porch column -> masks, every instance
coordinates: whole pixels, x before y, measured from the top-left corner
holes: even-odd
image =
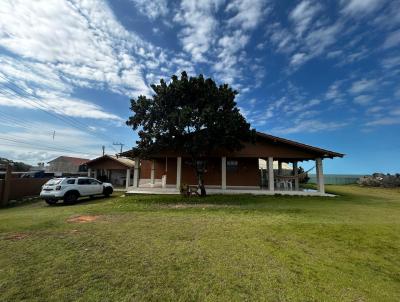
[[[282,175],[282,163],[279,159],[278,164],[278,175]]]
[[[88,177],[91,177],[91,168],[88,168]]]
[[[177,179],[176,180],[176,187],[179,191],[180,190],[181,182],[181,173],[182,159],[181,157],[177,157],[177,171],[176,175]]]
[[[294,162],[293,163],[293,173],[295,178],[294,179],[294,186],[295,191],[299,191],[299,186],[298,169],[298,162],[296,161]]]
[[[97,178],[97,169],[95,169],[94,172],[94,176],[93,176],[96,180]]]
[[[274,178],[273,161],[273,157],[268,157],[267,165],[268,167],[268,173],[269,187],[269,191],[274,191]]]
[[[126,188],[127,190],[130,185],[130,170],[129,167],[126,171]]]
[[[134,172],[133,181],[133,185],[136,189],[139,185],[139,172],[140,164],[140,160],[137,156],[134,160],[135,164],[134,165]]]
[[[317,184],[318,192],[323,193],[325,193],[324,178],[323,171],[322,158],[317,158],[316,161],[316,170]]]
[[[155,182],[155,160],[152,160],[151,165],[151,186],[154,186]]]
[[[226,157],[222,157],[221,164],[221,188],[222,190],[226,190]]]

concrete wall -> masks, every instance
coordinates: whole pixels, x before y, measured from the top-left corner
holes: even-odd
[[[365,175],[355,175],[335,174],[324,174],[324,180],[325,184],[341,185],[346,184],[355,184],[360,177],[361,177]],[[309,174],[310,179],[308,183],[316,183],[316,175],[314,174]]]

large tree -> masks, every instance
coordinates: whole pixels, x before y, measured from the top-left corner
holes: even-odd
[[[162,79],[159,84],[150,85],[154,91],[152,98],[141,95],[136,99],[132,99],[130,108],[134,113],[126,123],[135,130],[139,129],[138,134],[140,139],[137,143],[136,151],[140,157],[145,158],[156,152],[162,152],[162,150],[171,150],[185,154],[191,158],[191,162],[196,174],[201,192],[201,196],[206,194],[203,181],[204,167],[204,159],[209,155],[217,151],[221,152],[238,150],[243,147],[242,142],[252,140],[255,130],[250,130],[250,125],[241,114],[236,105],[235,97],[238,93],[226,84],[218,85],[210,78],[205,79],[202,74],[197,77],[188,77],[187,72],[182,72],[181,77],[173,76],[168,84]]]

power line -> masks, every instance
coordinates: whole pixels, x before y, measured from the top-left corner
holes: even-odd
[[[21,98],[21,99],[29,104],[34,107],[39,109],[47,114],[51,115],[51,116],[61,120],[78,129],[81,131],[84,130],[76,126],[76,124],[82,125],[86,130],[91,132],[91,134],[100,137],[100,135],[108,140],[111,138],[104,134],[96,132],[97,131],[92,130],[90,126],[69,116],[66,116],[56,108],[51,108],[51,110],[58,114],[53,114],[49,109],[42,105],[44,104],[48,106],[50,105],[43,100],[34,95],[29,93],[25,90],[11,82],[6,78],[0,75],[0,77],[7,81],[7,83],[12,85],[22,92],[26,95],[21,95],[21,93],[17,91],[8,85],[2,84],[6,87],[16,94],[16,96]],[[10,92],[6,90],[0,90],[4,93],[10,94]],[[32,100],[32,97],[40,101],[39,102]],[[114,147],[110,145],[116,152],[118,151]]]
[[[28,145],[36,149],[40,149],[42,150],[44,149],[52,151],[58,151],[76,153],[90,155],[98,156],[98,154],[89,153],[87,152],[82,152],[74,150],[61,148],[49,146],[41,144],[34,144],[29,142],[17,140],[10,138],[4,137],[0,137],[0,141],[1,140],[8,142],[19,144]]]
[[[2,137],[9,140],[13,140],[18,139],[21,141],[21,139],[24,144],[35,144],[30,142],[24,137],[13,135],[11,138],[10,136],[6,134],[6,136],[3,135]],[[75,152],[76,151],[71,151],[70,146],[66,146],[62,145],[53,146],[45,145],[47,147],[51,148],[55,148],[67,150],[71,152]],[[40,144],[42,143],[37,142],[36,144]],[[86,152],[79,152],[82,153],[88,153]]]
[[[44,147],[38,146],[29,146],[26,148],[30,149],[29,148],[40,151],[50,151],[65,154],[65,152],[69,152],[69,151],[58,149],[52,149]],[[5,143],[0,141],[0,146],[19,147],[21,147],[20,143],[11,143],[13,142]],[[98,157],[100,155],[98,154],[86,153],[82,152],[74,151],[74,154],[80,154],[88,156],[94,156]]]
[[[29,124],[25,122],[22,122],[14,118],[10,115],[7,115],[0,111],[0,123],[4,123],[6,126],[16,128],[20,128],[32,131],[34,128],[32,124]],[[45,131],[35,130],[35,133],[40,133],[48,135],[50,135],[53,133],[50,131]]]

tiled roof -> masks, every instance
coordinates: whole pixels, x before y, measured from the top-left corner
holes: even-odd
[[[60,156],[48,162],[49,163],[51,163],[57,161],[66,161],[78,166],[84,164],[89,161],[89,159],[83,158],[72,157],[66,156]]]

